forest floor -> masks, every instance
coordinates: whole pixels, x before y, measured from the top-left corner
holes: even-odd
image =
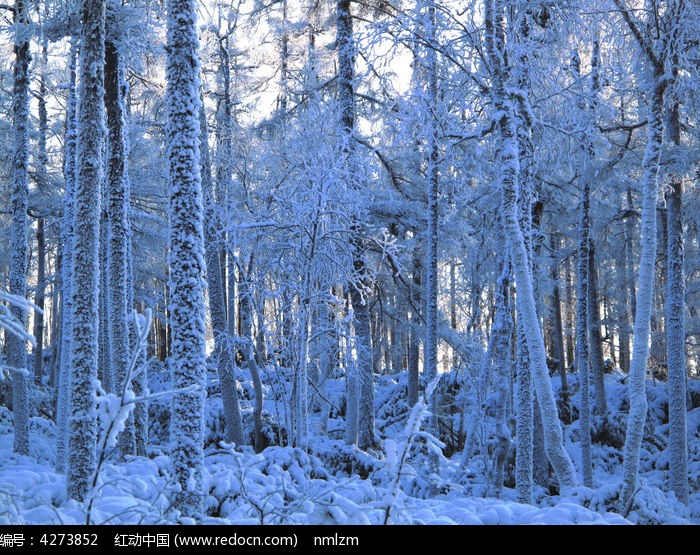
[[[408,412],[397,418],[389,404],[401,404],[400,383],[390,378],[378,380],[378,433],[383,436],[382,449],[368,454],[346,446],[332,431],[342,424],[340,418],[329,419],[329,438],[313,440],[309,453],[297,448],[272,446],[257,455],[248,447],[239,452],[216,440],[221,418],[214,396],[208,412],[209,434],[206,452],[208,488],[204,498],[207,514],[199,521],[204,524],[380,524],[386,522],[397,524],[551,524],[700,523],[700,402],[700,382],[689,381],[695,408],[688,413],[690,504],[685,507],[668,492],[667,419],[666,383],[649,381],[647,391],[650,407],[641,460],[639,488],[627,519],[613,513],[622,481],[622,447],[628,394],[618,375],[608,375],[606,386],[609,416],[605,433],[594,437],[594,489],[579,487],[561,496],[550,488],[536,487],[533,505],[519,504],[512,483],[512,455],[507,466],[506,486],[498,499],[492,497],[488,448],[462,469],[459,451],[450,458],[430,452],[429,440],[406,443]],[[12,455],[11,412],[0,406],[0,524],[111,524],[130,523],[159,524],[179,522],[168,501],[173,487],[167,445],[167,400],[152,406],[151,447],[149,458],[129,457],[124,460],[110,460],[101,467],[89,508],[65,497],[65,476],[54,471],[55,425],[46,418],[34,417],[31,422],[31,456]],[[578,419],[565,426],[567,448],[579,470]],[[273,392],[269,392],[266,408],[271,416],[275,411]],[[573,376],[569,386],[574,394],[577,386]],[[409,448],[409,456],[401,463],[403,451]],[[488,417],[483,424],[488,437]]]

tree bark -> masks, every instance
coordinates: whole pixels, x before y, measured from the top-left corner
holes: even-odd
[[[12,109],[14,143],[12,168],[9,290],[11,294],[23,299],[26,295],[27,247],[26,233],[27,225],[29,142],[29,65],[31,60],[30,47],[30,20],[28,6],[25,0],[16,0],[14,15],[14,55]],[[12,391],[14,439],[13,448],[15,452],[24,455],[29,454],[29,399],[27,371],[27,359],[26,340],[10,332],[7,336],[7,364],[12,370]],[[26,327],[26,307],[13,305],[10,310],[12,315]]]
[[[98,357],[98,322],[100,269],[99,252],[101,202],[101,186],[103,175],[104,116],[105,0],[83,0],[80,66],[80,102],[78,111],[77,174],[73,228],[74,235],[72,304],[73,308],[70,363],[71,379],[67,488],[68,496],[82,502],[87,495],[96,469],[96,388]]]
[[[167,121],[166,132],[170,183],[169,238],[170,251],[168,257],[170,281],[171,361],[174,386],[180,391],[174,395],[171,429],[174,444],[172,454],[173,473],[180,489],[176,492],[173,505],[183,516],[196,519],[202,516],[203,507],[204,461],[203,443],[204,425],[204,398],[206,391],[206,351],[204,285],[205,269],[203,235],[203,210],[200,167],[199,82],[198,40],[196,22],[196,8],[194,0],[168,0],[166,77]]]

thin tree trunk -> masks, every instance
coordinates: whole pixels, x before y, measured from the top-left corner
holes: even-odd
[[[551,278],[553,282],[552,298],[553,344],[554,356],[561,381],[561,389],[564,402],[568,402],[568,393],[567,370],[565,357],[563,333],[561,302],[559,284],[560,280],[557,254],[559,241],[552,235],[551,247],[555,255],[552,267],[552,271]]]
[[[265,446],[265,439],[262,432],[263,393],[261,380],[253,347],[253,312],[252,293],[247,276],[241,276],[242,280],[239,285],[241,335],[243,358],[251,375],[255,396],[253,410],[254,440],[254,447],[256,452],[261,452]],[[252,268],[247,271],[249,276],[252,272]]]
[[[604,365],[602,345],[600,303],[598,296],[598,286],[597,271],[595,259],[595,249],[591,238],[589,250],[588,285],[588,319],[590,354],[590,368],[595,394],[595,407],[594,414],[604,423],[607,416],[607,404],[605,388]]]
[[[577,335],[576,346],[580,391],[580,403],[579,438],[581,450],[581,460],[584,485],[589,488],[593,487],[592,467],[590,396],[589,390],[590,380],[589,339],[588,325],[590,318],[588,312],[589,306],[588,275],[590,250],[590,186],[587,173],[585,171],[582,184],[579,235],[577,273],[577,321],[576,325]]]
[[[409,406],[414,406],[418,401],[420,389],[419,361],[420,357],[420,341],[419,337],[420,319],[420,315],[418,312],[422,306],[422,297],[421,293],[422,279],[422,271],[419,253],[414,252],[412,287],[410,292],[412,308],[411,309],[411,322],[408,359],[407,394]]]
[[[214,350],[224,409],[225,431],[225,440],[240,445],[245,444],[241,412],[234,374],[234,353],[233,338],[227,325],[224,283],[221,264],[220,234],[222,233],[219,218],[218,208],[215,204],[209,154],[207,124],[203,107],[199,113],[201,139],[200,143],[201,163],[201,178],[205,212],[206,216],[204,230],[209,306],[214,343]]]
[[[355,317],[356,353],[356,388],[359,393],[358,444],[360,448],[365,449],[374,446],[374,385],[370,320],[369,309],[365,291],[371,291],[368,272],[364,260],[364,248],[360,230],[356,221],[350,224],[350,238],[354,279],[349,289]],[[359,185],[354,183],[355,157],[354,138],[355,116],[354,68],[356,47],[354,41],[350,0],[338,0],[336,7],[336,46],[338,53],[338,97],[341,125],[343,134],[341,146],[346,157],[346,174],[350,189],[357,189]]]
[[[494,453],[494,484],[496,497],[500,497],[503,487],[505,463],[510,450],[512,433],[508,427],[507,412],[509,389],[511,382],[512,361],[510,356],[513,327],[510,309],[508,305],[510,267],[506,248],[506,254],[503,258],[503,268],[496,287],[496,313],[491,335],[495,336],[493,355],[495,368],[498,376],[496,405],[495,412],[496,428],[495,432],[497,444]],[[523,492],[519,488],[519,495]]]
[[[37,386],[42,386],[43,376],[44,320],[44,308],[46,289],[46,256],[45,233],[45,219],[41,214],[37,219],[37,229],[36,233],[37,247],[37,281],[35,297],[35,304],[40,310],[34,314],[34,336],[36,344],[34,350],[34,381]],[[41,75],[39,85],[38,103],[39,129],[36,164],[37,168],[37,184],[39,191],[43,194],[47,194],[47,172],[48,160],[47,149],[48,119],[46,103],[47,88],[46,83],[47,61],[48,51],[46,38],[42,37]]]
[[[59,472],[65,471],[68,455],[68,418],[70,406],[71,378],[70,366],[72,343],[72,325],[74,310],[72,297],[73,273],[73,258],[74,242],[73,225],[77,168],[77,93],[76,89],[77,75],[78,37],[72,37],[70,52],[70,84],[65,128],[64,167],[65,186],[63,220],[61,232],[63,240],[62,253],[63,264],[62,277],[62,285],[61,356],[59,366],[59,379],[57,401],[57,442],[56,467]]]
[[[40,310],[34,316],[34,334],[36,345],[34,352],[34,381],[37,386],[42,386],[43,370],[44,319],[46,279],[46,264],[45,227],[45,219],[41,215],[37,220],[37,229],[36,233],[37,247],[37,281],[35,299],[35,304]]]
[[[109,38],[105,46],[105,105],[107,117],[109,154],[107,182],[108,186],[108,229],[107,258],[108,264],[107,283],[108,287],[107,304],[110,361],[109,370],[115,393],[122,397],[128,389],[132,389],[131,376],[127,374],[131,356],[129,334],[129,322],[130,312],[128,287],[131,282],[127,274],[130,234],[130,187],[127,162],[128,150],[126,144],[126,122],[122,59],[118,49],[117,13],[111,13],[108,25]],[[134,454],[136,450],[133,413],[127,420],[119,438],[119,448],[122,455]]]

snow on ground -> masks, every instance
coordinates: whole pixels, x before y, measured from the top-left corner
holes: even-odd
[[[258,456],[249,451],[238,453],[225,448],[208,452],[209,492],[206,501],[210,516],[204,519],[205,524],[382,524],[389,506],[387,489],[357,477],[335,477],[328,474],[318,458],[292,448],[270,447]],[[597,513],[572,502],[563,502],[553,507],[537,507],[495,499],[468,498],[454,493],[431,499],[419,499],[401,495],[393,502],[390,510],[389,523],[436,524],[586,524],[626,523],[619,515]],[[0,524],[83,524],[88,522],[86,507],[65,498],[65,477],[56,473],[45,457],[11,455],[12,429],[4,425],[0,430]],[[158,456],[152,460],[133,458],[121,464],[109,463],[103,467],[92,503],[89,522],[99,524],[145,523],[150,524],[175,522],[175,515],[168,514],[169,470],[167,456]],[[47,438],[33,428],[32,444],[45,446]]]
[[[609,424],[606,435],[594,444],[594,489],[579,487],[560,496],[537,487],[534,506],[517,503],[515,490],[506,486],[500,500],[489,497],[487,457],[475,457],[466,474],[460,470],[458,452],[450,458],[431,459],[415,450],[406,466],[398,469],[395,457],[386,458],[382,452],[362,453],[336,439],[315,440],[310,453],[290,447],[270,447],[258,455],[249,448],[239,452],[217,441],[213,431],[206,452],[208,485],[204,500],[207,513],[201,522],[213,524],[382,524],[386,520],[391,524],[557,524],[700,523],[700,406],[688,413],[691,502],[686,508],[668,492],[668,461],[664,448],[667,434],[665,384],[649,384],[650,415],[644,441],[639,486],[633,509],[626,519],[614,513],[622,477],[621,451],[626,417],[626,388],[617,376],[608,376]],[[149,459],[133,457],[121,462],[110,459],[101,469],[93,495],[86,505],[66,499],[64,477],[53,469],[55,427],[50,420],[32,418],[30,457],[12,454],[11,413],[0,406],[0,524],[163,523],[178,522],[168,503],[173,485],[165,441],[156,442]],[[392,432],[392,452],[400,443],[402,418],[385,403],[401,403],[386,391],[377,395],[382,402],[381,413]],[[565,427],[567,448],[577,464],[579,456],[577,419]],[[577,383],[573,376],[570,383],[575,404]],[[690,382],[694,392],[700,399],[700,383]],[[161,423],[160,440],[165,440],[166,423]],[[342,423],[331,418],[329,431]],[[210,409],[209,419],[216,419],[218,411]],[[437,472],[431,475],[430,464],[437,464]]]

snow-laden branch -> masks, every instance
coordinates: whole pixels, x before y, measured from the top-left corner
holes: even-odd
[[[30,342],[32,346],[36,346],[36,342],[34,336],[26,331],[24,323],[18,319],[11,311],[10,307],[12,306],[27,310],[32,309],[39,313],[43,314],[42,310],[32,302],[23,297],[11,294],[4,291],[0,290],[0,302],[7,303],[0,305],[0,326],[12,334],[19,338]]]

